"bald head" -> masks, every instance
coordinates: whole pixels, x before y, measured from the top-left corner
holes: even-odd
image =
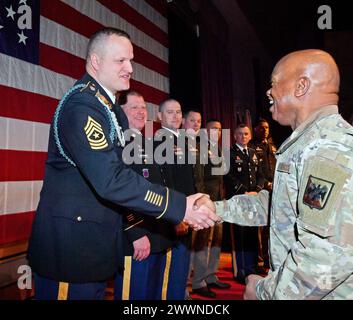
[[[280,67],[286,68],[287,76],[290,75],[298,80],[301,78],[308,78],[312,87],[312,91],[317,90],[319,94],[332,94],[337,96],[339,89],[340,78],[338,68],[334,60],[331,55],[324,51],[315,49],[309,49],[307,50],[295,51],[282,58],[276,65],[275,70]]]
[[[322,108],[329,105],[337,105],[340,79],[338,68],[334,60],[331,55],[324,51],[315,49],[309,49],[307,50],[295,51],[282,58],[276,65],[272,74],[272,87],[267,93],[272,105],[270,109],[273,119],[284,125],[289,125],[294,129],[308,118],[312,114]]]

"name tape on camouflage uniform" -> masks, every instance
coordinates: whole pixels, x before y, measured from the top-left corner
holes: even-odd
[[[283,172],[286,173],[290,173],[291,164],[289,163],[284,163],[282,162],[278,164],[277,171]]]

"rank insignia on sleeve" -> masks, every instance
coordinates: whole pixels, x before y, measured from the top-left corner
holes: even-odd
[[[146,201],[152,204],[160,207],[162,204],[164,196],[163,198],[163,196],[149,190],[148,190],[144,199]]]
[[[87,123],[84,129],[85,132],[89,143],[92,149],[96,150],[100,150],[103,149],[108,146],[108,144],[101,126],[99,123],[89,116],[88,117]]]
[[[334,186],[334,183],[326,180],[315,177],[310,175],[307,182],[303,197],[303,203],[311,208],[316,208],[314,209],[322,210],[325,206],[332,190]]]

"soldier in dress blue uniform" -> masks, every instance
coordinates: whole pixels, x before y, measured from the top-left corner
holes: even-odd
[[[171,162],[163,165],[165,172],[167,186],[188,195],[195,193],[195,185],[193,173],[193,165],[188,163],[188,148],[184,130],[179,130],[182,122],[182,112],[180,103],[173,99],[167,99],[160,104],[159,109],[159,117],[161,121],[162,128],[156,134],[155,139],[167,144],[173,148],[170,158]],[[187,281],[189,272],[190,258],[191,233],[188,225],[182,222],[175,226],[174,234],[178,238],[172,249],[167,252],[169,262],[170,260],[170,269],[167,288],[167,300],[182,300],[187,298]]]
[[[195,228],[207,227],[219,218],[209,210],[193,210],[193,204],[199,195],[189,197],[159,185],[152,184],[132,170],[126,168],[122,160],[122,148],[125,144],[123,130],[128,128],[126,117],[119,106],[115,104],[115,93],[128,89],[132,71],[133,48],[128,34],[123,31],[112,28],[104,28],[93,35],[88,44],[86,67],[87,72],[61,100],[55,113],[50,132],[48,152],[43,185],[29,243],[28,256],[30,265],[35,274],[35,293],[37,299],[103,299],[107,279],[123,268],[122,221],[119,206],[142,212],[158,219],[163,218],[175,223],[185,220]],[[200,217],[203,223],[197,223],[196,217]]]
[[[226,198],[228,199],[237,194],[243,194],[247,192],[259,192],[263,187],[264,180],[261,168],[258,158],[254,149],[247,147],[248,143],[251,138],[251,133],[249,128],[244,124],[240,124],[235,130],[234,136],[236,141],[231,150],[230,155],[230,169],[228,173],[224,178],[226,190]],[[232,259],[233,265],[233,272],[239,282],[244,284],[246,276],[250,274],[255,273],[255,269],[257,265],[258,247],[258,227],[248,227],[236,225],[231,225],[232,237],[233,255]]]
[[[270,129],[268,121],[266,119],[260,118],[254,130],[254,138],[249,142],[249,146],[255,150],[259,160],[262,170],[264,178],[264,188],[270,192],[272,192],[272,187],[275,170],[276,162],[276,158],[275,156],[277,149],[273,142],[272,138],[270,136]],[[269,249],[268,245],[269,241],[269,226],[259,226],[259,233],[258,237],[259,241],[258,273],[266,274],[268,269],[270,268],[269,261]]]
[[[154,219],[147,216],[143,216],[129,210],[124,217],[124,229],[125,269],[123,275],[118,274],[115,283],[115,298],[126,300],[166,300],[163,288],[166,284],[164,275],[167,271],[166,268],[167,249],[172,247],[176,238],[173,237],[174,231],[174,225],[166,221],[161,221],[157,223]],[[141,94],[135,91],[129,91],[119,96],[119,101],[128,119],[130,128],[132,132],[129,146],[133,146],[132,152],[130,152],[125,156],[133,158],[133,162],[130,166],[133,170],[151,182],[166,185],[163,168],[155,163],[148,164],[149,160],[154,154],[150,154],[145,146],[145,138],[149,143],[153,143],[153,137],[147,138],[148,134],[144,137],[141,133],[147,120],[147,112],[145,100]]]

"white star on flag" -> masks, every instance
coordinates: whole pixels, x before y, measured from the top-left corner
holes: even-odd
[[[19,5],[22,3],[25,5],[27,5],[26,1],[28,0],[20,0]]]
[[[4,28],[2,27],[4,26],[0,25],[0,29]]]
[[[21,34],[17,33],[20,39],[19,39],[18,43],[19,43],[23,42],[26,46],[26,42],[25,42],[28,37],[23,34],[23,31],[21,31]]]
[[[12,6],[11,4],[10,8],[6,8],[5,6],[5,10],[6,9],[8,13],[6,17],[11,17],[14,21],[14,14],[17,12],[13,11]]]

